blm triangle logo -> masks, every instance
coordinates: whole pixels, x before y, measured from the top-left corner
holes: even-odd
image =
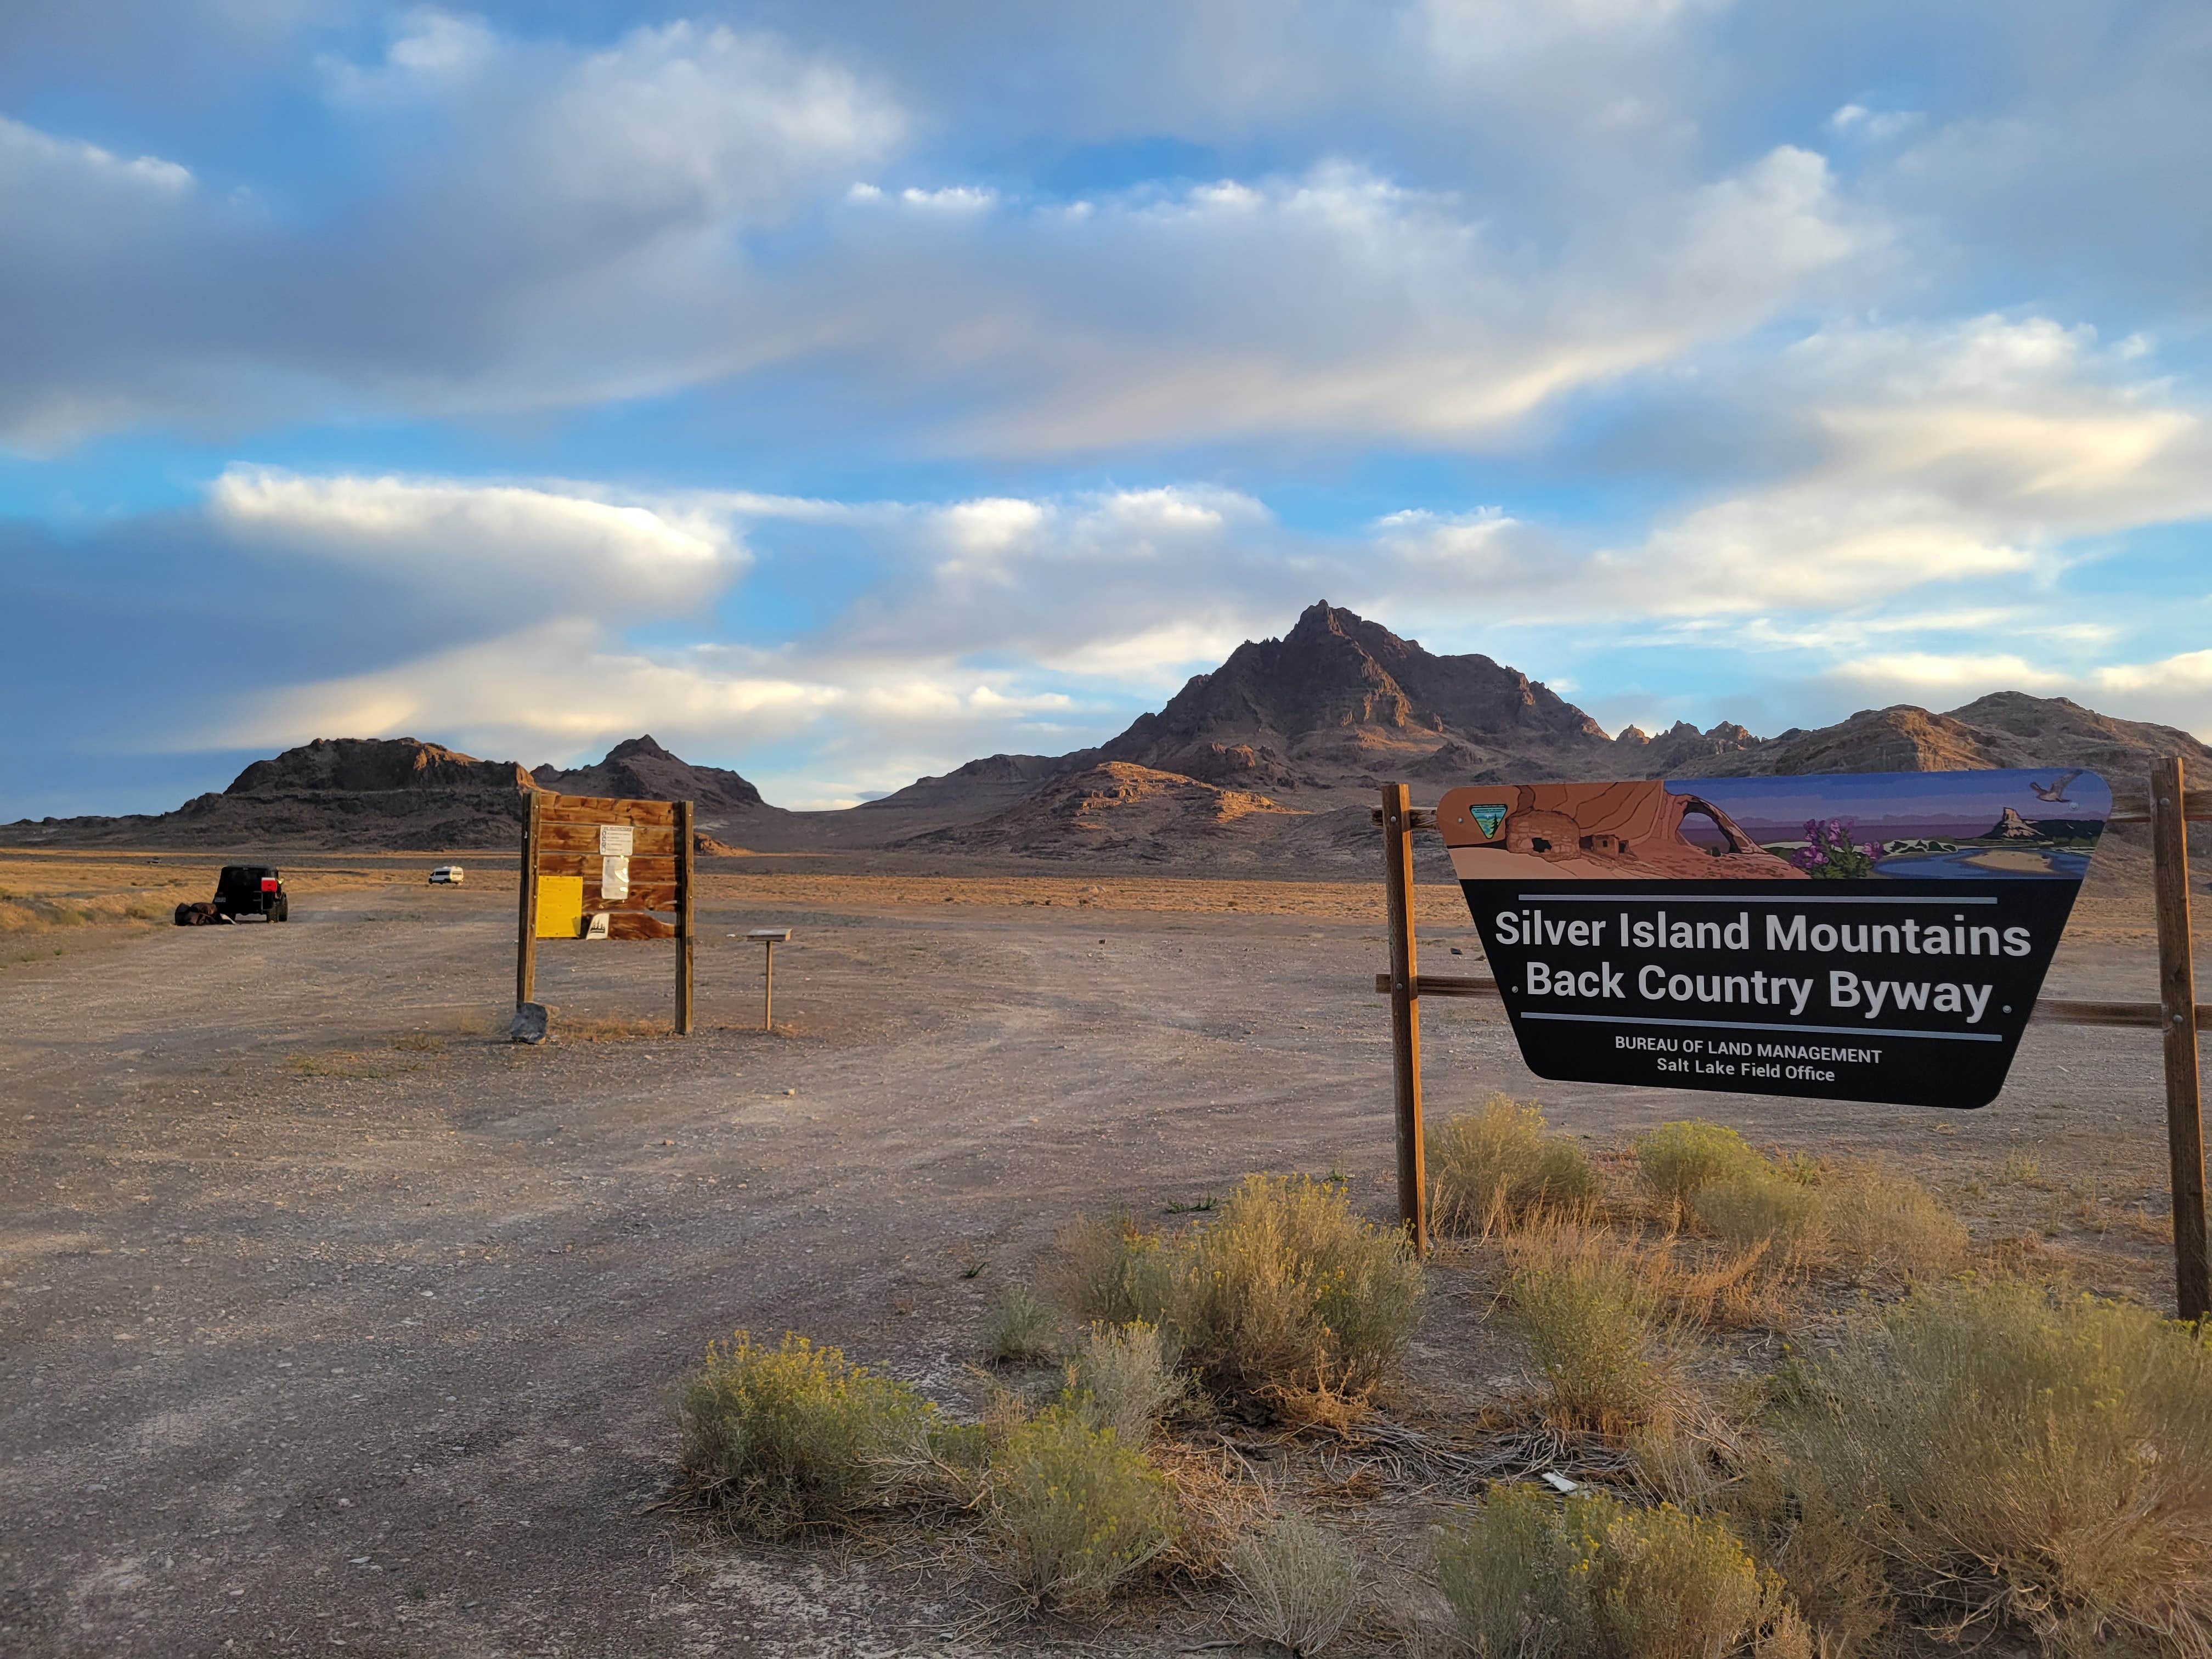
[[[1480,829],[1486,839],[1494,839],[1507,813],[1507,808],[1504,804],[1472,805],[1468,810],[1469,815]]]

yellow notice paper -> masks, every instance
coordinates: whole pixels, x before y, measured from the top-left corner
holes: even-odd
[[[576,939],[582,927],[584,878],[580,876],[541,875],[538,878],[538,894],[536,917],[536,937],[542,939]]]

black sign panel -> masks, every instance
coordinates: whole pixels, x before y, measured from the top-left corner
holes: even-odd
[[[2085,773],[1979,772],[1488,787],[1449,791],[1438,817],[1527,1065],[1546,1078],[1970,1108],[1986,1104],[2000,1091],[2111,805],[2103,782]]]

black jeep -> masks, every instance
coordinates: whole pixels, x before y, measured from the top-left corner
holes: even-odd
[[[289,902],[277,869],[265,866],[231,866],[222,869],[213,903],[216,914],[231,920],[259,915],[272,923],[285,921],[289,916]]]

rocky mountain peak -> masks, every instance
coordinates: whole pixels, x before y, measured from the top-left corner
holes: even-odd
[[[1486,750],[1537,744],[1578,746],[1607,741],[1589,716],[1525,675],[1477,653],[1439,655],[1346,610],[1320,601],[1307,609],[1282,638],[1244,642],[1212,673],[1195,677],[1156,714],[1145,715],[1097,752],[1106,758],[1160,767],[1195,749],[1271,753],[1292,764],[1323,754],[1342,757],[1347,744],[1462,738]]]
[[[617,743],[596,764],[565,770],[549,764],[538,767],[531,775],[538,787],[564,793],[640,799],[692,800],[708,815],[765,810],[758,789],[734,770],[687,763],[647,734]]]

